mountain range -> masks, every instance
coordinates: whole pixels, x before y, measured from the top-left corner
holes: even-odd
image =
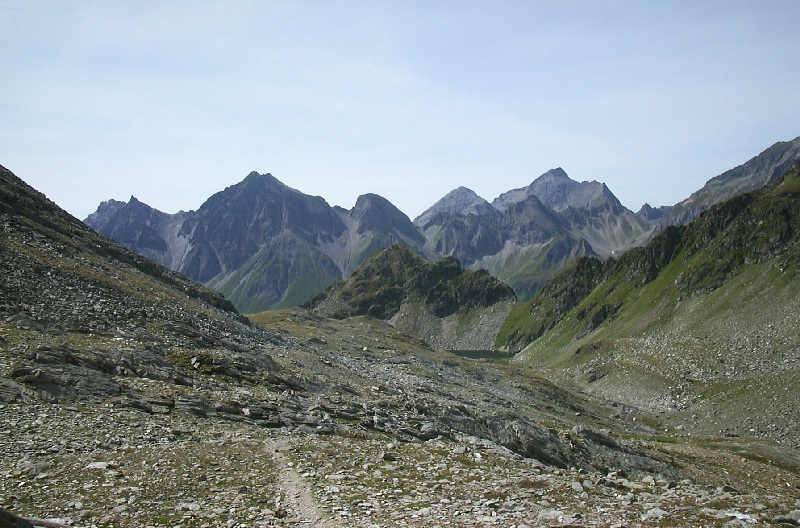
[[[127,249],[84,225],[0,166],[0,455],[0,523],[13,526],[214,526],[253,524],[271,526],[298,524],[333,527],[353,526],[325,501],[328,496],[352,508],[351,482],[363,493],[385,493],[387,478],[418,504],[436,506],[443,499],[460,501],[479,469],[488,493],[501,479],[517,482],[531,471],[568,495],[569,481],[582,474],[614,471],[615,484],[646,477],[679,481],[692,475],[665,459],[657,450],[616,437],[629,427],[622,419],[605,419],[609,406],[560,389],[543,379],[522,375],[507,366],[475,363],[429,347],[374,318],[353,317],[341,322],[298,309],[266,313],[249,320],[218,293]],[[466,291],[486,293],[487,303],[511,292],[484,272],[465,272],[450,259],[428,267],[422,260],[407,278],[432,284],[440,315],[459,308],[444,276],[467,285]],[[401,495],[363,517],[372,525],[394,525],[408,503]],[[499,511],[506,524],[521,524],[523,512]],[[430,489],[430,471],[437,471],[436,481],[446,488]],[[23,521],[6,509],[35,516]],[[477,523],[480,512],[463,514]],[[347,456],[340,469],[337,453]],[[398,245],[385,252],[410,250]]]
[[[384,198],[371,194],[361,196],[352,210],[329,206],[323,198],[304,194],[285,185],[272,176],[253,172],[242,181],[212,196],[196,211],[170,215],[156,210],[132,197],[129,202],[107,201],[85,220],[87,224],[132,249],[221,292],[243,311],[256,312],[264,309],[297,305],[306,301],[337,280],[351,273],[376,249],[400,242],[421,249],[425,241],[408,218]]]
[[[433,518],[454,526],[501,525],[673,526],[798,525],[797,492],[800,488],[798,369],[800,294],[800,163],[767,185],[713,205],[687,225],[667,227],[650,240],[617,256],[577,258],[550,278],[529,301],[514,303],[511,291],[484,271],[465,270],[453,256],[428,262],[404,242],[374,252],[347,280],[334,283],[306,309],[297,307],[244,317],[222,295],[122,246],[84,225],[0,166],[0,520],[22,526],[199,526],[203,525],[428,526]],[[481,312],[514,304],[495,342],[517,352],[513,359],[469,360],[431,347],[382,320],[421,307],[447,323],[481,326]],[[334,213],[378,225],[387,211],[368,219],[383,203],[376,199],[356,210]],[[557,219],[528,197],[507,209],[532,209],[553,222]],[[184,219],[176,229],[212,230],[212,223]],[[26,522],[6,510],[33,516]],[[164,247],[151,240],[147,244],[164,254]],[[170,220],[143,209],[153,220]]]
[[[241,182],[213,195],[195,211],[168,214],[155,210],[133,197],[127,202],[105,201],[85,221],[88,225],[133,250],[209,286],[225,295],[244,313],[304,304],[339,279],[347,278],[377,249],[401,242],[429,260],[452,256],[468,269],[484,269],[510,286],[521,300],[529,299],[557,270],[580,256],[610,257],[647,241],[667,225],[687,223],[711,204],[769,182],[800,154],[800,138],[790,142],[778,143],[746,163],[711,180],[699,191],[675,206],[655,209],[646,204],[637,214],[624,207],[604,183],[573,181],[561,167],[547,172],[525,187],[505,192],[490,203],[465,187],[453,190],[412,221],[386,199],[371,193],[360,196],[351,210],[331,206],[323,199],[288,187],[269,174],[251,173]]]

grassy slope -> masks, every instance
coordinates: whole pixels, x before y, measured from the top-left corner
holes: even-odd
[[[637,250],[598,271],[599,263],[584,258],[577,266],[593,267],[605,280],[592,285],[593,274],[576,272],[575,265],[555,278],[562,283],[560,288],[547,287],[529,302],[516,306],[498,339],[530,335],[532,341],[515,360],[554,378],[610,399],[661,411],[660,426],[698,434],[736,434],[744,436],[768,436],[795,445],[800,437],[796,418],[800,413],[800,396],[796,390],[800,376],[800,303],[799,248],[794,235],[797,231],[800,176],[796,168],[781,184],[716,207],[672,241],[653,241],[667,251]],[[576,298],[564,294],[566,285],[579,293]]]

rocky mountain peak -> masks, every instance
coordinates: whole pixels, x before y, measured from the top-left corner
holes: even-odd
[[[100,226],[107,224],[112,217],[121,209],[126,205],[126,202],[111,199],[106,201],[101,202],[95,212],[90,214],[85,221],[86,224],[96,229]]]
[[[514,204],[525,200],[530,196],[535,196],[546,206],[557,212],[563,211],[569,208],[580,209],[593,208],[610,201],[612,205],[622,207],[618,200],[605,184],[595,181],[587,181],[579,182],[572,180],[561,167],[550,170],[540,176],[527,187],[515,189],[502,194],[491,203],[499,211],[505,211]]]
[[[480,216],[497,214],[498,212],[490,203],[469,188],[461,186],[451,191],[415,219],[414,224],[424,229],[427,224],[439,215],[476,215]]]
[[[270,173],[261,174],[256,171],[251,171],[240,183],[246,186],[252,185],[269,186],[277,186],[286,187],[286,185],[284,184]]]
[[[577,183],[569,177],[567,173],[560,166],[549,170],[538,177],[531,185],[539,184],[542,185],[571,185]]]
[[[561,167],[550,170],[540,176],[529,185],[525,187],[514,189],[506,192],[497,197],[492,203],[493,207],[500,211],[505,211],[514,204],[524,201],[530,196],[534,195],[544,203],[549,206],[550,196],[555,195],[560,195],[570,191],[577,183],[570,179],[566,173]]]
[[[348,214],[357,221],[357,233],[362,234],[368,231],[387,232],[396,232],[422,244],[424,241],[422,236],[408,217],[388,200],[376,194],[368,193],[358,197],[355,206]]]
[[[153,208],[149,205],[139,200],[134,196],[132,194],[128,202],[124,204],[123,209],[128,209],[129,211],[133,211],[139,214],[151,214],[156,213],[163,214],[160,212]]]
[[[592,207],[610,200],[613,203],[618,201],[608,187],[603,183],[592,181],[577,182],[571,179],[562,170],[554,170],[547,173],[533,182],[529,188],[531,193],[537,196],[544,204],[558,212],[563,211],[571,207],[577,209],[584,209]]]
[[[292,189],[281,182],[269,173],[261,174],[253,171],[240,182],[227,187],[223,190],[211,196],[200,208],[199,210],[217,207],[232,200],[238,201],[240,205],[252,207],[258,207],[260,202],[265,196],[282,195],[286,193],[297,192]]]
[[[653,222],[658,220],[670,211],[670,206],[661,206],[657,208],[652,207],[649,203],[645,203],[636,214],[642,218],[649,222]]]

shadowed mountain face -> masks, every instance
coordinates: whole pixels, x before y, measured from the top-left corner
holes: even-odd
[[[699,433],[767,436],[797,448],[800,404],[796,388],[800,378],[800,337],[798,321],[800,285],[800,161],[783,176],[759,190],[737,196],[710,208],[686,226],[670,227],[643,247],[633,248],[617,259],[581,258],[551,279],[531,300],[514,308],[501,332],[497,343],[521,351],[518,361],[555,372],[558,378],[598,394],[670,413],[673,425]],[[783,402],[777,409],[770,398]]]
[[[308,196],[286,186],[268,174],[252,173],[240,183],[212,196],[192,215],[182,225],[178,236],[190,238],[192,248],[177,269],[202,282],[207,282],[221,273],[239,269],[265,245],[288,230],[297,241],[315,245],[320,240],[330,240],[341,235],[345,228],[343,221],[321,197]]]

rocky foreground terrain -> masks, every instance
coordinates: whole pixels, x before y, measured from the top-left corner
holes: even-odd
[[[304,526],[336,527],[443,526],[746,526],[778,524],[797,525],[799,505],[791,493],[798,483],[771,466],[723,454],[704,454],[720,466],[709,467],[720,474],[705,482],[649,475],[635,477],[622,472],[600,473],[569,468],[559,469],[520,456],[492,442],[469,436],[403,442],[390,435],[353,430],[346,434],[321,434],[306,427],[266,428],[247,421],[234,422],[180,412],[152,413],[111,405],[4,404],[0,445],[3,461],[0,499],[5,509],[74,526],[220,526],[235,527]],[[688,456],[679,446],[673,446],[675,456]],[[723,467],[739,468],[724,476]],[[721,482],[739,481],[738,487]]]
[[[704,438],[691,445],[641,430],[647,415],[561,391],[545,381],[524,377],[502,365],[470,361],[429,350],[373,319],[324,320],[299,310],[270,314],[264,324],[304,338],[292,346],[270,349],[281,373],[309,389],[281,389],[229,375],[203,374],[203,363],[191,373],[192,385],[128,375],[111,376],[123,389],[124,394],[51,403],[32,397],[2,404],[0,505],[13,511],[78,526],[490,526],[746,526],[795,522],[799,510],[797,469],[780,467],[751,453],[735,438]],[[470,434],[470,421],[486,423]]]
[[[272,312],[248,320],[219,295],[127,250],[88,229],[4,169],[0,173],[0,510],[72,527],[313,526],[743,526],[800,523],[800,472],[790,457],[754,449],[742,438],[678,436],[656,428],[648,412],[562,388],[516,365],[469,360],[428,348],[423,342],[371,317],[331,320],[300,309]]]

